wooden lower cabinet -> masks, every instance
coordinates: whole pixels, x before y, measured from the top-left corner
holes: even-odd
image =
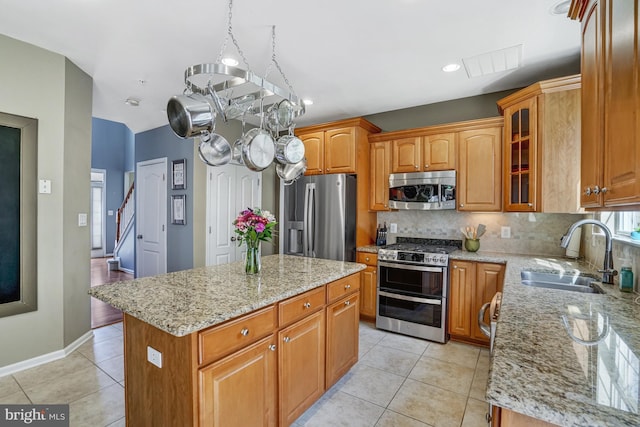
[[[325,312],[322,310],[305,318],[282,330],[278,333],[279,351],[279,366],[280,426],[289,426],[325,392]]]
[[[340,379],[358,360],[359,328],[359,295],[356,293],[336,302],[326,308],[326,323],[327,327],[326,336],[326,389],[328,389]]]
[[[275,337],[273,335],[204,368],[199,371],[199,384],[201,396],[200,403],[200,427],[220,427],[277,426],[277,350]]]
[[[377,301],[377,254],[365,252],[358,252],[357,257],[357,262],[366,264],[367,268],[361,272],[360,297],[360,317],[375,321]]]
[[[477,323],[477,317],[480,309],[484,303],[490,302],[496,292],[502,291],[504,279],[505,265],[500,264],[453,260],[450,265],[450,289],[448,327],[448,332],[452,339],[488,346],[490,340],[480,330]],[[485,313],[485,322],[489,322],[488,317],[489,313]]]
[[[492,426],[495,427],[557,427],[557,425],[525,415],[507,409],[494,406],[494,409],[492,417]]]

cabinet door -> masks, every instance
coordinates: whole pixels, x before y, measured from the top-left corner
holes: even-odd
[[[324,132],[317,132],[300,135],[299,137],[305,145],[305,156],[307,160],[307,170],[304,175],[313,175],[322,174],[324,170]]]
[[[505,118],[504,155],[505,159],[504,206],[504,211],[536,211],[537,155],[537,99],[534,97],[504,109]]]
[[[458,136],[459,144],[458,150],[459,154],[458,183],[457,191],[458,205],[458,211],[502,211],[502,127],[495,127],[486,129],[474,130],[460,132]]]
[[[456,168],[455,148],[456,146],[456,133],[448,133],[446,134],[423,136],[423,160],[422,167],[424,171],[451,170]]]
[[[389,177],[391,165],[391,142],[378,142],[370,144],[370,177],[371,181],[370,190],[370,209],[376,211],[388,211],[389,187]]]
[[[505,266],[500,264],[488,263],[476,263],[476,280],[475,291],[473,297],[473,303],[470,314],[472,319],[471,338],[482,341],[488,344],[490,339],[480,331],[477,320],[477,315],[484,303],[491,301],[496,292],[502,291],[505,271]],[[485,322],[489,324],[489,314],[487,310],[485,314]]]
[[[262,426],[277,426],[276,406],[277,392],[277,362],[275,336],[270,336],[211,365],[199,371],[200,397],[200,426],[231,427]]]
[[[580,203],[582,207],[589,208],[602,206],[602,195],[599,191],[596,195],[592,190],[596,185],[601,186],[603,181],[603,121],[603,105],[601,92],[603,77],[603,40],[601,28],[601,7],[599,1],[592,1],[585,13],[582,23],[581,83],[581,196]]]
[[[421,170],[421,137],[414,137],[395,140],[392,143],[392,173],[417,172]]]
[[[356,173],[356,146],[355,135],[356,131],[354,127],[349,127],[325,131],[324,142],[324,161],[325,173]]]
[[[326,334],[327,338],[326,347],[326,389],[328,389],[334,384],[357,362],[358,358],[359,326],[359,295],[356,293],[327,307],[326,312],[326,318],[327,326]]]
[[[450,334],[465,337],[470,337],[471,333],[471,320],[470,313],[472,305],[472,295],[475,284],[475,262],[456,261],[451,262],[450,278],[449,317],[449,325],[448,329]]]
[[[279,365],[279,398],[280,426],[289,426],[324,393],[325,377],[325,311],[321,310],[280,331],[278,336],[279,347],[278,351]]]
[[[361,272],[360,304],[360,312],[361,316],[369,318],[375,318],[376,314],[377,296],[377,268],[369,266]]]
[[[605,60],[606,74],[604,107],[605,117],[604,181],[603,186],[605,206],[625,205],[640,202],[640,144],[638,140],[640,120],[638,61],[640,61],[638,49],[638,1],[621,1],[609,0],[605,2]]]

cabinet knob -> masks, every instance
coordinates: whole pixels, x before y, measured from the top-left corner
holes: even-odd
[[[249,334],[249,329],[245,328],[243,328],[240,333],[243,336],[248,336]]]
[[[593,194],[598,195],[601,191],[601,190],[597,184],[596,186],[594,186],[593,190]]]
[[[386,204],[384,204],[384,207],[386,208],[389,206]]]
[[[351,305],[350,304],[350,301],[348,300],[346,301],[345,301],[344,305],[347,306]]]
[[[343,287],[347,290],[351,288],[351,286],[352,285],[348,284]]]
[[[608,192],[608,188],[607,187],[603,187],[601,190],[602,193],[604,194]]]
[[[592,193],[590,186],[589,188],[588,186],[585,190],[584,194],[587,196],[590,196]]]
[[[453,268],[456,269],[457,269],[457,265],[454,265]]]
[[[274,344],[272,344],[268,346],[269,350],[274,351],[276,350],[276,345]]]
[[[419,169],[419,165],[415,165],[415,167],[414,165],[415,169]]]
[[[427,164],[426,163],[424,167],[425,169],[430,167],[429,166],[428,164]]]
[[[330,170],[330,168],[327,168],[326,171],[329,172]]]
[[[283,340],[285,343],[291,342],[290,341],[290,337],[286,336],[288,337],[284,337]]]
[[[306,301],[303,305],[304,308],[309,308],[311,307],[311,303],[307,302]]]
[[[365,257],[365,261],[368,261],[366,262],[370,261],[370,258],[369,257]]]
[[[236,241],[236,237],[233,237],[233,236],[229,239],[232,241]]]
[[[462,208],[464,207],[464,204],[462,203],[458,206]]]
[[[528,203],[527,206],[529,207],[533,207],[532,203]]]

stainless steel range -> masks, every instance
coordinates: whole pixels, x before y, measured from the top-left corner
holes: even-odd
[[[447,341],[446,327],[447,311],[447,300],[449,292],[448,267],[450,253],[461,248],[463,241],[455,240],[398,238],[398,243],[381,248],[378,252],[378,270],[376,327],[387,330],[443,343]]]

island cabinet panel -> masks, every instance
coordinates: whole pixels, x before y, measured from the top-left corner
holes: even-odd
[[[279,303],[278,307],[279,313],[279,323],[281,327],[289,324],[304,317],[317,310],[324,308],[326,296],[325,287],[323,286],[299,295]]]
[[[504,408],[494,407],[494,413],[499,415],[493,419],[497,418],[498,422],[493,421],[492,425],[496,427],[558,427],[557,425],[525,415]]]
[[[325,392],[325,311],[321,310],[280,331],[278,335],[279,351],[279,400],[280,426],[284,427],[289,426]]]
[[[377,253],[358,252],[357,257],[357,262],[362,263],[367,265],[367,268],[361,272],[360,277],[361,284],[360,287],[360,316],[363,318],[371,319],[375,320],[376,313],[377,297]]]
[[[358,360],[359,326],[359,311],[358,307],[359,297],[358,292],[327,307],[326,312],[327,329],[326,356],[326,389],[328,389],[338,381]]]
[[[201,370],[199,374],[199,381],[201,397],[200,404],[200,427],[239,427],[256,426],[273,427],[277,426],[277,362],[276,337],[272,335]]]
[[[124,320],[125,378],[126,421],[128,426],[143,427],[153,427],[157,426],[178,427],[197,425],[197,370],[196,339],[194,334],[178,338],[154,327],[125,313]],[[162,369],[147,361],[147,350],[148,346],[162,353]]]
[[[484,335],[480,329],[477,321],[477,317],[473,317],[474,313],[477,315],[485,302],[490,302],[496,293],[502,291],[505,271],[505,266],[500,264],[488,263],[477,263],[476,268],[476,283],[471,310],[472,319],[471,338],[479,341],[488,345],[490,339]],[[485,323],[490,324],[488,310],[485,314]]]
[[[272,306],[253,312],[240,318],[201,332],[198,334],[199,346],[199,361],[200,365],[207,364],[248,345],[255,341],[272,333],[277,327],[277,311],[275,306]]]
[[[334,281],[327,285],[327,303],[331,303],[345,296],[354,292],[358,291],[360,287],[360,279],[358,275],[353,275]]]

